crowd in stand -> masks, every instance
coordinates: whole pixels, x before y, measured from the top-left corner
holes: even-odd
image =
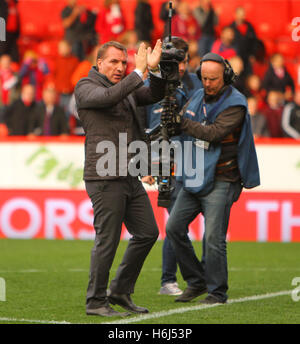
[[[94,62],[98,46],[109,40],[116,40],[124,44],[128,51],[128,74],[134,69],[134,55],[141,40],[151,45],[154,28],[151,5],[148,0],[137,0],[135,12],[134,30],[127,30],[119,0],[105,0],[104,9],[96,14],[82,5],[78,5],[76,0],[67,0],[61,14],[61,20],[64,30],[64,38],[59,42],[57,55],[51,69],[48,61],[33,50],[27,50],[22,57],[17,46],[20,33],[20,25],[17,0],[2,0],[0,6],[0,16],[6,20],[6,42],[0,42],[0,135],[79,135],[83,134],[79,121],[76,117],[76,109],[73,96],[74,87],[80,78],[86,76]],[[295,86],[295,82],[286,67],[284,56],[276,52],[271,56],[267,56],[262,38],[257,36],[254,28],[250,21],[246,19],[246,13],[244,7],[238,7],[235,12],[235,18],[230,25],[218,29],[221,13],[214,7],[210,0],[201,0],[196,8],[191,9],[188,1],[173,0],[174,15],[172,25],[172,35],[184,38],[189,44],[189,70],[195,72],[203,55],[210,51],[220,54],[229,61],[238,76],[235,87],[247,97],[255,137],[285,137],[300,138],[300,92]],[[167,36],[168,0],[161,5],[159,16],[166,23],[163,36]]]

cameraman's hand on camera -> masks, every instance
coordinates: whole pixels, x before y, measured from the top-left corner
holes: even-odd
[[[158,67],[160,61],[162,50],[162,43],[160,39],[158,39],[152,51],[150,46],[149,48],[148,46],[147,53],[147,59],[148,67],[150,71],[156,70],[160,67]]]
[[[162,112],[161,115],[161,124],[167,131],[169,137],[175,136],[181,134],[181,125],[183,117],[182,116],[178,111],[178,107],[177,104],[173,104],[168,107],[164,107]]]

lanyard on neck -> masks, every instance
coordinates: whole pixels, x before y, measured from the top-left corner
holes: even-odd
[[[214,112],[222,103],[228,95],[230,91],[230,88],[228,88],[219,99],[213,106],[210,110],[209,113],[214,113]],[[206,103],[204,98],[203,96],[202,107],[202,112],[204,116],[204,124],[207,124],[208,120],[207,104]]]

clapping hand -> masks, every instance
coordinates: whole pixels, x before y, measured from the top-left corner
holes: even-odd
[[[158,65],[160,61],[162,50],[162,43],[160,39],[158,40],[157,41],[155,46],[152,51],[150,47],[147,50],[147,56],[148,68],[153,70],[157,69]]]
[[[146,70],[147,66],[147,50],[146,46],[144,42],[142,42],[139,47],[137,52],[135,55],[135,60],[136,68],[142,72],[143,74]]]
[[[146,71],[147,65],[150,70],[152,69],[153,70],[157,69],[158,65],[159,64],[162,51],[162,44],[161,40],[157,40],[155,47],[154,47],[152,51],[151,47],[146,48],[146,46],[144,42],[141,43],[137,52],[135,55],[136,68],[140,70],[143,74]]]

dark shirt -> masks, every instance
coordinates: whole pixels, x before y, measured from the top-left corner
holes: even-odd
[[[28,134],[33,133],[34,127],[34,118],[36,117],[38,110],[38,105],[34,102],[29,105],[25,105],[21,99],[18,99],[5,109],[4,116],[4,120],[9,130],[9,135],[19,135],[23,136]]]
[[[72,44],[80,39],[82,35],[82,25],[78,16],[74,21],[69,27],[65,29],[65,39]],[[73,10],[73,8],[69,6],[67,6],[62,10],[61,14],[61,18],[64,19],[68,18],[71,14]]]
[[[253,115],[250,116],[252,129],[254,135],[258,137],[269,137],[270,135],[268,128],[266,119],[263,114],[262,114],[258,112]]]

